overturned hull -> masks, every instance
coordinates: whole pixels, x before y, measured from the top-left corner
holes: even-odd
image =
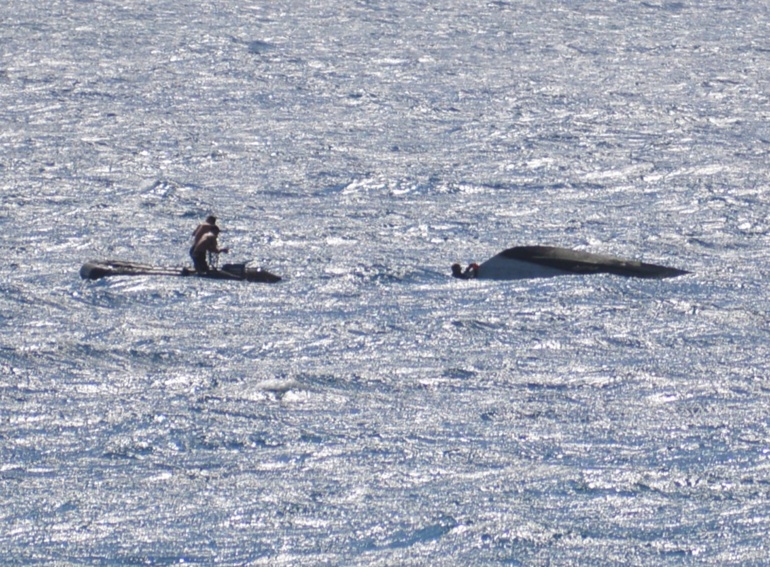
[[[111,260],[98,261],[94,260],[84,263],[80,270],[80,276],[84,279],[94,280],[114,276],[162,276],[193,277],[207,279],[244,281],[256,283],[274,283],[281,281],[281,277],[260,268],[248,267],[244,264],[226,264],[219,268],[203,273],[199,273],[187,267],[160,267],[131,262]]]
[[[503,280],[548,277],[564,275],[581,275],[607,273],[627,277],[654,279],[660,279],[681,276],[690,272],[675,268],[605,255],[547,246],[523,246],[506,249],[478,266],[474,265],[463,273],[454,270],[454,275],[464,279],[473,278]]]

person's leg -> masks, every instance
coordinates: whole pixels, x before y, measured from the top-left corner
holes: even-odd
[[[198,254],[193,255],[193,262],[195,270],[200,273],[205,273],[209,271],[209,267],[206,260],[206,251]]]

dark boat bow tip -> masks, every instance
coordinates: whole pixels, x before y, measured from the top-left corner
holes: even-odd
[[[103,266],[101,266],[96,262],[90,261],[83,264],[80,269],[80,277],[83,279],[95,280],[107,276],[109,270]]]
[[[692,272],[675,268],[648,264],[643,265],[650,270],[647,274],[638,273],[626,274],[620,274],[623,275],[628,275],[652,279],[665,279],[683,276],[692,274]]]

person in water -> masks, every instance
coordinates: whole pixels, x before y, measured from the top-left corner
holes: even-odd
[[[452,275],[457,278],[464,279],[472,279],[478,277],[479,265],[475,263],[469,265],[463,273],[461,265],[456,263],[452,265]]]
[[[220,232],[219,226],[211,225],[211,227],[204,231],[192,247],[190,253],[194,266],[196,272],[201,273],[206,273],[210,271],[206,256],[210,253],[220,254],[218,253],[230,253],[228,248],[219,249],[217,238]]]

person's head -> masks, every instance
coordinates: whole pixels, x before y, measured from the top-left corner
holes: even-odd
[[[208,224],[215,225],[217,220],[217,218],[213,215],[208,215],[210,216],[206,217],[205,222]]]
[[[462,276],[462,268],[460,264],[456,263],[451,266],[452,271],[452,275],[455,277],[461,278]]]
[[[211,225],[213,226],[208,231],[216,236],[218,236],[220,232],[221,231],[219,227],[215,225]]]

